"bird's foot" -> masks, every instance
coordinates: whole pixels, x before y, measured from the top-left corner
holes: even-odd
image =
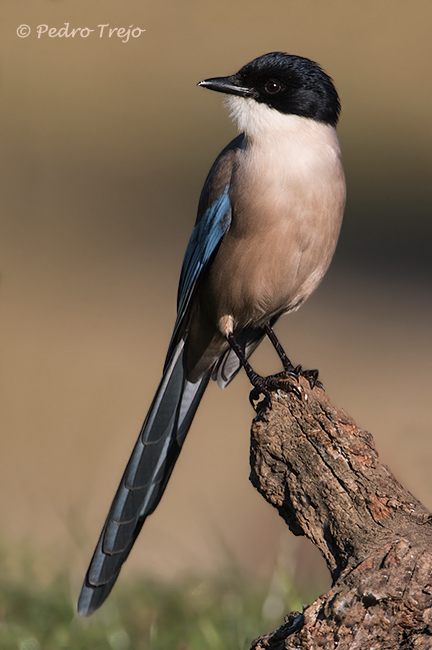
[[[318,378],[319,374],[319,370],[317,369],[312,369],[310,370],[302,370],[300,371],[300,375],[306,378],[309,383],[309,384],[312,390],[315,386],[324,390],[324,387],[322,383]]]
[[[311,389],[313,389],[315,386],[324,390],[324,386],[318,378],[319,374],[319,369],[311,369],[303,370],[301,365],[298,365],[295,369],[295,374],[296,378],[303,377],[307,380]]]
[[[300,399],[306,398],[304,390],[299,382],[299,377],[304,377],[308,382],[311,389],[317,387],[324,390],[323,384],[319,381],[318,376],[319,372],[317,369],[303,370],[301,365],[293,366],[277,374],[263,377],[255,373],[253,380],[253,389],[249,396],[250,403],[256,411],[272,406],[272,391],[281,390],[294,393]],[[264,395],[264,398],[260,400],[260,395]],[[296,383],[292,382],[294,378]]]
[[[298,376],[295,375],[284,370],[283,372],[265,377],[258,375],[253,383],[254,387],[249,396],[250,403],[256,411],[266,407],[271,407],[272,403],[272,392],[278,390],[282,390],[286,392],[294,392],[301,400],[302,396],[302,389],[300,385],[293,383],[292,378],[298,380]],[[264,399],[260,400],[260,395],[264,395]]]
[[[318,369],[303,370],[302,366],[298,364],[295,368],[290,361],[289,365],[284,364],[285,374],[296,379],[298,381],[299,377],[301,376],[308,380],[311,390],[316,386],[324,390],[323,384],[318,380],[319,373]]]
[[[254,372],[253,374],[254,376],[249,375],[249,378],[253,386],[253,388],[249,395],[249,399],[250,403],[256,412],[260,408],[267,407],[271,407],[272,403],[271,387],[270,387],[266,377],[263,377]],[[264,395],[264,399],[260,400],[260,395]]]

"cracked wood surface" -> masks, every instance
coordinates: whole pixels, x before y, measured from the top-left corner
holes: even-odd
[[[251,481],[265,499],[275,507],[295,535],[305,535],[318,547],[325,559],[333,580],[332,588],[303,611],[289,614],[279,629],[257,639],[252,646],[253,650],[312,649],[330,650],[361,649],[432,649],[432,527],[430,512],[398,482],[387,467],[380,463],[371,434],[358,428],[350,416],[332,404],[324,391],[316,387],[312,390],[306,380],[300,379],[302,399],[295,392],[273,394],[272,407],[259,410],[251,429]]]

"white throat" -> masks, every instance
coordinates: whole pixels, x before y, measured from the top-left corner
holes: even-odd
[[[227,95],[225,101],[231,116],[236,123],[240,132],[244,132],[251,143],[268,148],[265,146],[285,145],[289,141],[291,145],[295,143],[312,146],[316,151],[321,148],[330,149],[338,156],[340,155],[340,148],[335,128],[331,126],[312,119],[291,114],[284,114],[262,103],[258,103],[254,99],[231,95]]]

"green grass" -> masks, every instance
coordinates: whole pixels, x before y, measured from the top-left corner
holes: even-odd
[[[190,577],[170,585],[152,580],[121,580],[103,607],[90,618],[84,619],[76,614],[77,584],[72,587],[66,572],[59,570],[48,579],[41,566],[48,559],[40,560],[34,554],[3,549],[0,553],[0,649],[11,650],[203,650],[242,650],[250,647],[251,641],[262,633],[274,629],[283,622],[283,615],[294,609],[300,609],[300,602],[289,579],[274,575],[270,585],[252,581],[229,568],[217,576]]]

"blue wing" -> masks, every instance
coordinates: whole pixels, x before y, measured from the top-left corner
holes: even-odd
[[[187,311],[197,282],[203,270],[217,248],[221,240],[228,229],[232,218],[232,211],[229,196],[229,183],[224,190],[216,200],[206,209],[201,218],[195,225],[187,247],[182,267],[179,284],[177,300],[177,316],[167,358],[169,360],[173,344],[177,343],[177,334]]]
[[[178,293],[178,309],[177,320],[181,320],[184,316],[197,281],[203,269],[213,254],[231,222],[232,215],[229,197],[229,183],[217,200],[206,210],[201,219],[195,226],[186,250],[180,277]]]

